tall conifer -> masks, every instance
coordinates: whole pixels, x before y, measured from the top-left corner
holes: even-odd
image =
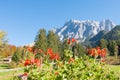
[[[46,31],[45,29],[40,29],[37,36],[36,35],[35,44],[35,48],[39,49],[43,49],[41,50],[46,51],[47,46],[47,42]]]

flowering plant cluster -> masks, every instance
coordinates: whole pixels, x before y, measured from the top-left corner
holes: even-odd
[[[95,59],[90,57],[85,54],[79,58],[76,56],[73,57],[72,54],[74,53],[71,49],[67,50],[64,51],[65,56],[63,60],[58,53],[54,53],[51,48],[48,48],[44,53],[41,49],[37,50],[28,49],[28,50],[33,52],[34,54],[35,55],[34,58],[28,59],[26,60],[24,64],[25,66],[25,73],[24,73],[27,78],[27,80],[118,80],[118,79],[115,75],[109,68],[105,63],[100,63],[102,62],[95,61]],[[90,50],[88,50],[88,54],[91,56],[95,56],[97,55],[103,57],[107,56],[106,55],[104,48],[103,50],[99,48],[95,48],[95,51],[94,49]],[[73,46],[74,42],[76,42],[76,41],[73,37],[72,39],[68,39],[68,41],[67,43],[71,45],[69,46]],[[41,53],[40,58],[35,58],[35,56],[37,55]],[[14,79],[16,80],[23,79],[17,77]]]
[[[68,39],[67,42],[68,44],[73,45],[77,40],[74,38],[70,38],[72,39]]]
[[[106,57],[107,51],[107,49],[105,48],[101,49],[100,47],[95,47],[97,48],[88,49],[88,55],[89,55],[95,58],[99,58],[97,57],[101,58],[101,61],[104,62]]]

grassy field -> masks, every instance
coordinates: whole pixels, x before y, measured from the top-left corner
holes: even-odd
[[[9,68],[8,67],[8,64],[2,63],[0,63],[0,70],[5,69]]]
[[[14,75],[17,75],[23,73],[23,70],[16,70],[14,71],[2,72],[0,72],[0,80],[11,80]]]
[[[23,73],[23,70],[12,70],[14,71],[10,71],[0,72],[0,80],[9,80],[15,75],[19,75],[17,74]],[[0,70],[4,70],[8,69],[8,64],[2,63],[0,65]]]

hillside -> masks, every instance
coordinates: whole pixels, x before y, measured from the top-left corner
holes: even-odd
[[[120,39],[120,25],[118,25],[109,32],[103,36],[104,39],[109,40],[116,40]]]

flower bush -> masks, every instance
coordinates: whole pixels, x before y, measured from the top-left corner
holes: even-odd
[[[27,77],[27,80],[119,80],[115,75],[113,71],[111,71],[109,67],[103,62],[99,61],[96,61],[96,59],[89,56],[85,54],[86,55],[82,56],[79,58],[76,56],[72,57],[74,56],[72,54],[74,53],[71,49],[67,50],[65,50],[64,55],[65,56],[64,59],[61,59],[59,54],[58,53],[54,53],[51,48],[48,48],[46,52],[44,52],[41,50],[37,50],[34,52],[35,54],[34,58],[28,59],[24,62],[25,67],[23,75]],[[93,50],[90,54],[92,56],[99,53],[101,57],[105,57],[105,53],[103,56],[103,52],[100,50],[97,50],[97,52]],[[70,39],[68,40],[68,44],[70,44],[70,46],[73,46],[76,41],[73,37],[70,41]],[[22,78],[18,76],[17,78],[15,75],[14,79],[17,80],[21,80]],[[40,56],[40,58],[36,57],[35,56],[39,54]],[[30,51],[32,51],[31,48]],[[100,53],[98,52],[100,51]]]

